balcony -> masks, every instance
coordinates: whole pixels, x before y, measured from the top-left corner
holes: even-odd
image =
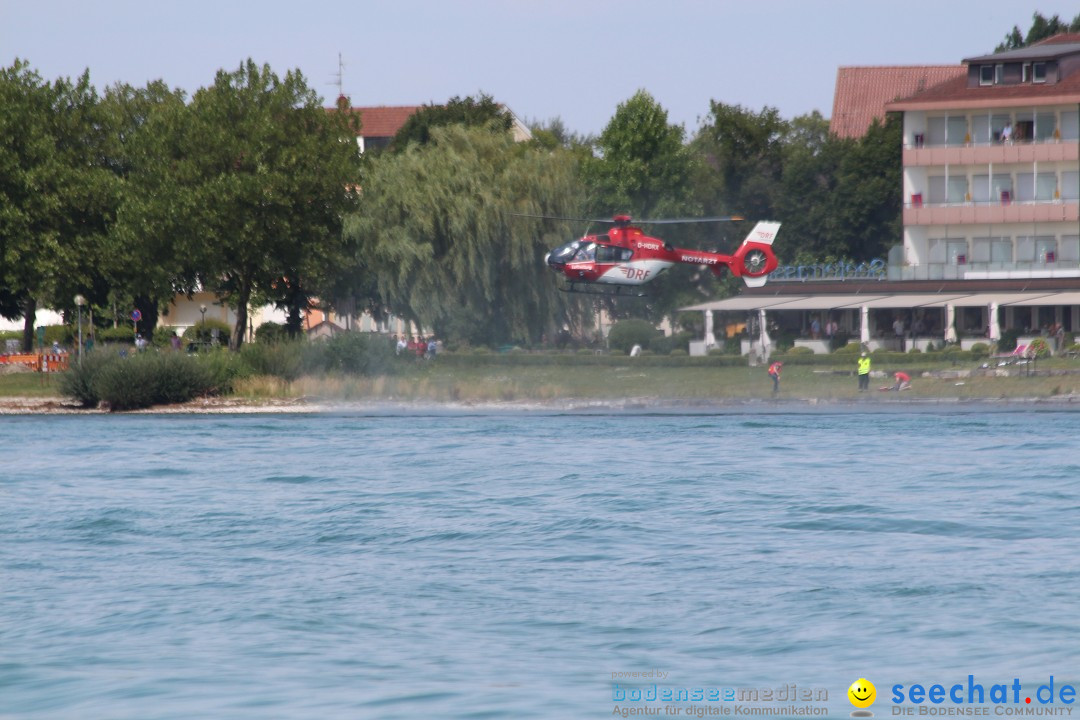
[[[903,149],[903,167],[923,167],[953,165],[977,165],[1009,163],[1056,162],[1074,162],[1080,159],[1080,144],[1075,141],[1054,141],[1045,142],[1019,142],[1011,144],[953,145],[912,147],[908,145]]]
[[[916,195],[904,206],[902,223],[906,226],[929,226],[1015,223],[1080,222],[1080,200],[1075,199],[1051,201],[1019,202],[1007,198],[994,202],[968,202],[929,204],[922,203],[921,196]]]
[[[941,263],[929,263],[905,266],[889,265],[887,273],[887,280],[950,280],[1007,279],[1068,278],[1080,277],[1080,262],[1040,262],[1022,261],[1007,263],[976,262],[963,264]]]

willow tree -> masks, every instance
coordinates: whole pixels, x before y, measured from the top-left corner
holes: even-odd
[[[364,178],[360,210],[346,222],[345,236],[360,248],[357,262],[375,274],[379,295],[394,312],[447,339],[477,344],[533,341],[577,312],[577,303],[557,293],[554,275],[545,268],[544,253],[566,240],[565,228],[518,216],[522,214],[566,215],[575,213],[581,195],[572,153],[548,151],[531,144],[515,144],[508,133],[494,133],[488,128],[453,126],[432,129],[431,143],[412,144],[398,154],[385,154],[374,160]]]

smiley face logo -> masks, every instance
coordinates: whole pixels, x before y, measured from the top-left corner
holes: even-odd
[[[857,708],[866,708],[873,704],[876,698],[876,689],[874,685],[864,678],[860,678],[851,685],[848,690],[848,697],[850,702]]]

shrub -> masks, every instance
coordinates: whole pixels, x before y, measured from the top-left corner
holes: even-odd
[[[619,321],[612,326],[608,335],[608,345],[613,350],[627,355],[635,344],[647,348],[650,344],[660,333],[651,322],[639,319],[628,319]]]
[[[174,353],[159,353],[149,352],[123,358],[103,351],[93,354],[94,360],[88,363],[85,358],[82,367],[68,373],[72,379],[64,378],[64,392],[77,398],[85,405],[105,401],[113,411],[143,408],[158,404],[180,403],[217,390],[214,368],[210,359]]]
[[[1021,331],[1015,329],[1002,330],[997,346],[998,352],[1009,352],[1013,350],[1017,347],[1017,338]]]
[[[1050,348],[1045,338],[1040,337],[1032,340],[1028,345],[1027,354],[1029,357],[1040,358],[1050,357]]]
[[[98,342],[107,343],[124,343],[133,344],[135,337],[135,333],[132,327],[121,325],[116,327],[108,327],[95,330],[95,337]]]
[[[184,344],[197,343],[204,346],[212,345],[214,341],[215,329],[217,333],[217,344],[228,347],[232,328],[226,323],[218,319],[212,319],[201,320],[185,330],[183,336]]]
[[[861,353],[861,344],[856,342],[849,342],[848,344],[838,347],[834,352],[834,354],[855,355]]]
[[[669,336],[656,335],[649,343],[647,349],[657,354],[664,355],[670,354],[677,349],[681,349],[686,350],[690,342],[695,336],[687,332],[683,332]]]
[[[815,354],[811,348],[800,346],[796,346],[798,347],[793,347],[785,353],[789,356],[810,355]]]
[[[84,407],[96,407],[102,399],[96,387],[95,380],[105,366],[121,359],[117,354],[106,350],[97,350],[85,354],[81,362],[72,362],[67,371],[60,375],[58,382],[60,393],[77,401]]]
[[[369,375],[389,374],[397,368],[395,361],[395,347],[392,340],[385,336],[360,332],[344,332],[322,342],[304,344],[302,368],[304,372],[314,373],[338,372],[348,374]]]
[[[301,342],[283,342],[271,344],[267,342],[258,342],[253,344],[247,343],[241,347],[240,356],[245,365],[256,375],[267,375],[279,378],[288,382],[294,381],[302,374],[304,358],[304,349]]]
[[[258,327],[255,332],[255,339],[257,343],[264,344],[270,344],[282,342],[288,339],[285,325],[273,322],[265,322]]]
[[[986,343],[975,343],[971,346],[969,351],[973,358],[979,359],[988,357],[990,353],[990,346]]]

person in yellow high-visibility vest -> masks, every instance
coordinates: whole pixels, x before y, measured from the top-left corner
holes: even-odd
[[[859,391],[867,390],[869,386],[870,369],[871,365],[871,360],[867,353],[863,352],[858,360],[858,387]]]

